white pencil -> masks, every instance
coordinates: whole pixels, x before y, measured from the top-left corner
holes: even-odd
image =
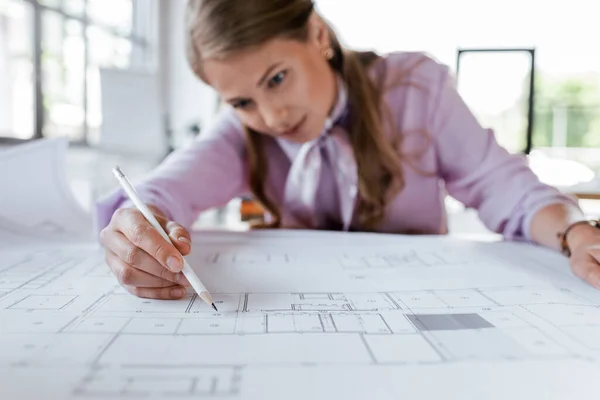
[[[143,202],[140,198],[137,192],[119,166],[112,169],[115,176],[128,196],[137,208],[152,225],[161,235],[166,240],[170,243],[172,242],[170,238],[161,226],[150,209]],[[212,299],[210,294],[206,288],[190,266],[185,257],[182,257],[184,261],[183,273],[193,288],[198,294],[198,296],[214,309],[216,311],[218,311]]]

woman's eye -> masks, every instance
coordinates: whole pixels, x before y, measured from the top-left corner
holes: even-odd
[[[269,80],[268,85],[270,87],[275,87],[282,83],[287,73],[285,70],[280,72],[275,75]]]
[[[244,99],[243,100],[239,100],[235,102],[232,104],[234,108],[243,109],[248,108],[252,101]]]

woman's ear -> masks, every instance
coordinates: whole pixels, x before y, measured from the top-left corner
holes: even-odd
[[[324,20],[316,13],[313,13],[309,20],[309,32],[310,40],[321,50],[326,49],[331,47],[331,41],[328,27]]]

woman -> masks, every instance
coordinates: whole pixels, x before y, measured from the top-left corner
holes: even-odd
[[[120,189],[99,202],[98,217],[107,263],[126,289],[140,297],[175,299],[184,296],[181,255],[191,251],[188,229],[199,212],[251,191],[269,212],[270,226],[386,232],[446,234],[444,196],[448,193],[477,211],[487,227],[509,239],[528,241],[569,253],[574,273],[600,288],[600,230],[585,221],[576,202],[537,180],[523,157],[511,155],[497,144],[491,131],[481,127],[456,92],[446,67],[419,53],[397,53],[384,56],[349,51],[341,47],[332,30],[315,11],[311,0],[193,0],[188,3],[187,18],[189,63],[197,76],[215,89],[226,103],[213,127],[192,145],[171,155],[137,187],[143,199],[151,205],[174,240],[175,246],[164,241],[135,209],[130,207]]]

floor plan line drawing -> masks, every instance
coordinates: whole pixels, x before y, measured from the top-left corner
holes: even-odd
[[[90,364],[91,364],[92,368],[98,368],[100,365],[100,361],[102,357],[105,353],[117,339],[120,336],[117,334],[113,334],[109,342],[93,359]]]
[[[52,282],[58,279],[78,264],[78,259],[66,261],[52,257],[54,253],[50,252],[43,258],[44,252],[37,257],[31,255],[27,256],[8,266],[0,270],[0,287],[7,295],[21,289],[39,289]]]
[[[600,334],[600,306],[592,305],[563,305],[571,310],[564,310],[570,312],[571,317],[558,324],[546,315],[540,313],[540,309],[536,311],[532,306],[523,306],[522,308],[536,317],[543,321],[589,350],[600,352],[600,343],[596,345],[598,334]],[[546,314],[549,310],[544,310]],[[569,315],[567,312],[563,315]]]
[[[492,298],[491,298],[485,294],[487,293],[481,291],[481,289],[476,289],[474,290],[482,296],[486,298],[491,302],[495,304],[497,306],[501,306],[501,304],[497,302]]]
[[[365,255],[359,252],[346,252],[335,257],[335,261],[344,269],[355,271],[360,270],[419,268],[449,267],[459,264],[473,264],[481,261],[481,257],[466,257],[458,252],[447,249],[426,252],[406,249],[395,252],[376,250],[371,254]],[[230,264],[243,263],[247,264],[264,263],[274,263],[287,264],[299,262],[303,257],[299,255],[293,256],[288,252],[263,252],[254,250],[236,251],[225,250],[205,253],[204,257],[205,261],[211,264]]]
[[[402,307],[391,297],[389,293],[384,293],[384,294],[389,301],[398,309],[402,309]]]
[[[173,396],[177,398],[198,398],[213,397],[224,398],[237,397],[242,379],[241,374],[241,367],[237,366],[225,367],[209,367],[196,368],[190,372],[180,367],[180,371],[161,371],[158,366],[158,372],[152,367],[129,367],[121,368],[117,371],[107,370],[97,368],[91,371],[78,385],[74,390],[74,394],[81,397],[114,396],[122,396],[126,398],[137,398],[157,394],[163,396]],[[118,384],[106,384],[105,380],[107,376],[111,378],[108,382],[118,378]]]
[[[248,295],[246,294],[243,299],[242,313],[243,312],[248,312]]]
[[[191,298],[189,304],[184,312],[189,313],[192,307],[196,300],[197,300],[198,296],[196,293],[194,293]]]
[[[377,364],[377,360],[374,355],[373,352],[366,341],[364,335],[360,335],[360,338],[363,345],[364,345],[368,352],[372,364]]]
[[[320,325],[322,333],[323,332],[327,332],[326,324],[324,322],[324,318],[322,314],[320,314],[319,313],[318,318]]]
[[[114,293],[110,292],[110,293],[104,294],[103,294],[95,301],[83,310],[83,312],[84,314],[89,312],[94,309],[96,305],[101,303],[106,297]]]
[[[480,261],[480,257],[467,257],[459,252],[446,249],[433,251],[405,250],[395,252],[377,251],[367,255],[356,252],[347,252],[337,259],[344,269],[355,270],[382,269],[412,268],[421,268],[444,267],[452,266],[458,264],[472,264]]]
[[[468,330],[474,330],[481,329],[479,325],[474,325],[459,327],[448,327],[448,322],[441,320],[447,316],[461,316],[464,320],[464,316],[476,316],[476,314],[455,314],[452,313],[439,316],[435,314],[413,315],[420,318],[430,317],[432,325],[426,326],[416,327],[415,331],[411,333],[396,334],[392,333],[392,329],[388,327],[390,334],[382,336],[403,336],[408,337],[417,335],[422,337],[425,341],[429,342],[433,349],[440,353],[439,349],[439,345],[433,342],[431,335],[435,335],[435,332],[447,330],[457,332],[465,329]],[[132,337],[141,336],[146,336],[146,334],[124,334],[124,328],[128,324],[122,324],[123,328],[117,332],[115,334],[113,339],[123,335]],[[381,337],[381,334],[364,332],[356,332],[364,342],[366,337]],[[318,313],[307,313],[306,315],[312,315],[318,317],[321,327],[324,315],[326,314]],[[268,326],[268,322],[267,323],[267,328],[265,332],[258,334],[261,335],[268,334],[272,331]],[[278,332],[284,335],[297,332],[292,330],[288,332]],[[335,313],[326,317],[335,319]],[[270,321],[268,315],[277,315],[275,314],[267,314],[267,322]],[[449,360],[447,356],[443,356],[442,358],[448,361]],[[505,356],[505,358],[516,358],[513,356]],[[325,332],[313,333],[317,335],[325,333]],[[213,334],[207,334],[204,336],[216,336]],[[550,338],[541,332],[539,332],[543,336]],[[98,358],[101,358],[103,353],[99,354]],[[516,328],[516,331],[523,329],[524,328]],[[381,315],[377,315],[377,318],[381,319]],[[192,336],[200,336],[197,334],[192,334]],[[303,334],[310,332],[306,330]],[[179,334],[179,336],[189,336],[187,335],[183,335]],[[130,319],[138,318],[137,316]],[[235,332],[231,332],[232,336]],[[298,315],[294,313],[291,315]],[[76,322],[83,322],[80,320]],[[474,324],[471,321],[470,324]],[[445,326],[440,326],[445,324]]]
[[[57,333],[65,333],[67,329],[75,323],[80,319],[80,316],[76,316],[73,318],[58,330]]]
[[[102,261],[102,252],[73,251],[65,249],[42,250],[24,254],[0,252],[0,299],[0,398],[15,399],[12,389],[29,391],[26,400],[52,396],[66,400],[201,399],[300,399],[339,395],[352,400],[365,397],[360,381],[372,388],[385,388],[386,392],[374,394],[372,398],[390,400],[404,393],[416,398],[424,390],[435,390],[422,384],[438,377],[451,381],[468,373],[479,383],[497,373],[519,376],[531,371],[553,377],[583,371],[598,377],[600,360],[600,297],[569,281],[552,282],[518,270],[495,255],[488,262],[479,254],[466,261],[460,250],[421,248],[394,250],[393,246],[370,249],[323,249],[317,256],[278,246],[234,248],[230,249],[210,248],[196,253],[196,262],[206,261],[203,275],[220,312],[213,311],[190,290],[184,299],[171,301],[137,298],[121,287]],[[368,279],[357,283],[349,278],[347,271],[356,270]],[[21,385],[25,378],[37,385]]]
[[[269,264],[273,263],[284,264],[288,264],[292,262],[290,256],[284,253],[278,254],[255,252],[215,252],[206,256],[205,259],[209,264],[219,264],[223,263],[230,264],[241,264],[239,263],[249,264],[264,263]]]
[[[78,296],[62,295],[27,295],[27,296],[19,300],[15,303],[5,308],[8,309],[19,309],[31,311],[38,310],[60,310],[67,307],[76,300]]]
[[[440,351],[439,343],[437,346],[433,341],[432,338],[428,337],[423,332],[419,331],[419,334],[437,354],[442,362],[447,362],[452,361]]]
[[[138,313],[205,313],[227,315],[232,313],[273,312],[292,311],[299,312],[366,311],[389,310],[404,310],[411,311],[422,308],[445,308],[449,309],[471,307],[477,308],[508,307],[494,299],[496,295],[506,296],[506,290],[517,290],[513,293],[526,292],[529,288],[510,289],[504,288],[481,289],[474,288],[470,289],[435,291],[366,293],[310,293],[306,294],[290,293],[257,293],[249,294],[213,293],[218,302],[227,303],[233,307],[216,313],[196,300],[195,295],[190,295],[178,311],[154,300],[138,299],[128,304],[139,303],[131,311]],[[573,296],[571,292],[563,291],[556,291],[550,304],[567,304],[592,305],[592,303],[579,296]],[[88,308],[92,310],[97,309],[103,310],[111,300],[123,299],[128,301],[132,296],[126,293],[120,294],[113,293],[105,295]],[[534,287],[528,295],[532,298],[512,302],[511,306],[539,304],[548,304],[541,300],[537,300],[532,296],[539,296]],[[161,304],[160,308],[153,309],[153,304]],[[462,302],[462,304],[454,304],[450,301]],[[261,304],[266,301],[270,303],[266,306]]]
[[[388,323],[383,317],[383,315],[382,317],[380,313],[379,316],[385,325],[386,327],[389,331],[389,332],[393,332],[393,331],[390,327]]]

